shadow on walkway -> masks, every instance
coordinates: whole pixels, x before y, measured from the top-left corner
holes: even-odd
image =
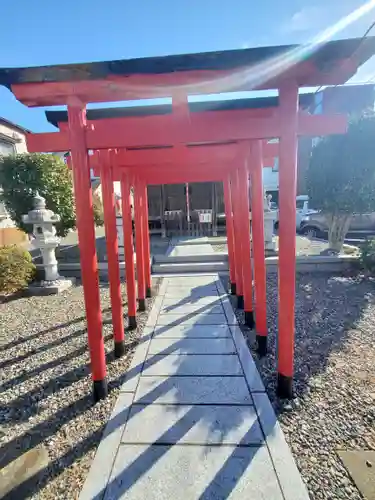
[[[246,406],[239,406],[235,418],[218,429],[218,422],[214,420],[205,420],[199,406],[191,405],[191,409],[151,445],[132,463],[128,465],[112,483],[108,485],[107,490],[117,484],[116,490],[119,495],[124,493],[142,477],[147,474],[156,462],[175,445],[170,442],[170,436],[180,441],[192,426],[202,422],[210,435],[215,436],[216,444],[220,444],[230,432],[243,422]],[[25,435],[15,438],[2,447],[1,452],[0,467],[3,467],[22,454],[25,450],[25,446],[20,446],[19,442],[28,439],[28,450],[38,445],[64,425],[70,417],[84,412],[93,405],[89,395],[69,405],[73,413],[67,412],[67,406],[53,414],[47,421],[35,426]],[[5,498],[19,500],[38,493],[46,484],[68,467],[75,463],[95,446],[107,424],[103,424],[95,433],[76,443],[62,456],[51,462],[48,466],[8,494]],[[242,458],[241,466],[235,477],[231,476],[233,469],[230,456],[225,462],[200,497],[202,499],[214,498],[219,483],[221,498],[227,498],[233,490],[254,457],[254,451]],[[136,410],[128,418],[132,418],[144,409],[142,404],[155,402],[165,395],[173,393],[174,405],[186,404],[186,394],[179,392],[171,377],[161,378],[161,382],[141,399],[137,400]],[[205,305],[165,326],[158,327],[158,335],[199,314],[206,314],[213,305],[221,303],[219,296],[217,301]],[[185,342],[183,338],[176,340],[173,346],[160,353],[148,357],[147,366],[151,366],[178,349]],[[112,382],[110,390],[121,385],[138,374],[139,365]],[[109,423],[112,432],[124,424],[129,408],[125,408]],[[175,376],[185,373],[186,356],[175,356]],[[74,376],[88,376],[89,369],[88,364],[80,367]],[[205,290],[200,286],[192,290],[191,301]],[[249,429],[241,440],[239,446],[247,442],[247,438],[254,429]],[[194,325],[189,324],[186,330],[186,338]],[[21,396],[26,403],[33,394]],[[111,355],[106,359],[109,364],[113,361]],[[142,343],[149,339],[146,335],[141,339]],[[95,499],[103,498],[104,490]],[[236,454],[237,447],[233,447],[232,456]],[[220,439],[216,436],[220,430]]]

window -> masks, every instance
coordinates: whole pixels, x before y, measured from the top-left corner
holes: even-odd
[[[301,210],[303,209],[306,202],[306,200],[296,200],[296,208],[297,210]]]
[[[279,170],[279,159],[277,156],[274,161],[274,166],[273,164],[272,171],[274,172],[278,172]]]
[[[0,139],[0,155],[5,155],[3,156],[14,154],[15,152],[15,147],[13,143],[2,139]]]

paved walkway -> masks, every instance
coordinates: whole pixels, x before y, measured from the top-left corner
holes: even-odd
[[[209,242],[208,237],[182,237],[180,238],[172,238],[167,254],[171,256],[182,256],[201,255],[205,255],[214,253],[212,246]]]
[[[129,370],[127,377],[80,496],[80,500],[104,499],[207,500],[238,499],[261,500],[308,500],[308,495],[277,421],[261,380],[236,321],[231,305],[218,276],[183,276],[164,279]]]

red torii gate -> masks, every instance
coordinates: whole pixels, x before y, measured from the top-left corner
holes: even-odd
[[[314,135],[345,132],[346,122],[342,117],[311,116],[298,112],[298,87],[303,86],[341,84],[351,77],[359,66],[375,53],[375,39],[369,38],[330,42],[313,53],[306,53],[298,60],[288,61],[288,55],[298,54],[299,48],[295,46],[251,49],[129,61],[113,61],[106,63],[0,70],[0,82],[8,86],[19,100],[29,106],[68,105],[68,125],[59,132],[50,134],[30,134],[27,139],[30,151],[70,151],[72,159],[82,274],[95,401],[106,396],[107,389],[93,218],[89,150],[104,150],[100,170],[103,184],[109,264],[111,277],[111,296],[114,319],[115,354],[122,355],[124,335],[119,287],[117,244],[115,233],[113,183],[117,171],[121,171],[123,198],[125,205],[124,235],[129,249],[129,204],[130,184],[135,185],[135,212],[138,286],[143,294],[148,274],[146,224],[145,183],[156,181],[151,152],[149,162],[142,167],[131,165],[117,167],[111,149],[171,146],[174,166],[186,168],[187,175],[175,174],[165,166],[157,167],[157,177],[165,177],[163,182],[188,180],[215,179],[218,172],[224,182],[227,219],[230,225],[228,237],[231,270],[240,296],[243,286],[244,304],[248,324],[253,322],[251,251],[250,247],[248,181],[250,172],[252,184],[252,204],[258,340],[260,351],[265,351],[266,341],[264,248],[262,249],[262,140],[279,137],[279,326],[278,349],[278,395],[289,398],[292,394],[294,339],[296,172],[297,135]],[[247,110],[189,113],[186,97],[190,94],[243,90],[277,88],[279,92],[279,106],[269,114],[261,113],[255,117]],[[100,120],[94,124],[86,122],[86,103],[165,96],[172,95],[173,110],[171,115],[126,119]],[[235,159],[208,164],[204,173],[185,160],[192,144],[213,143],[229,149],[233,141],[237,142]],[[133,268],[132,256],[126,251],[126,268]],[[251,74],[264,76],[251,82]],[[129,280],[135,286],[133,276],[127,276]]]

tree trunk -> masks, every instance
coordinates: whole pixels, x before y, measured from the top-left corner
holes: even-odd
[[[329,249],[335,252],[339,253],[342,249],[345,237],[348,231],[350,224],[352,216],[351,214],[343,214],[338,213],[334,214],[331,214],[327,217],[329,225],[328,240],[329,238]]]

